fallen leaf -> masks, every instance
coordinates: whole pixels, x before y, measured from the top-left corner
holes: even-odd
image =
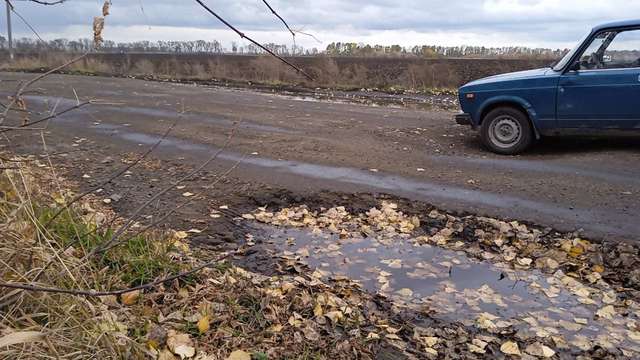
[[[229,355],[226,360],[251,360],[251,355],[248,353],[242,350],[236,350]]]
[[[386,334],[386,336],[385,337],[390,340],[401,340],[401,339],[398,335],[394,334]]]
[[[369,340],[376,340],[380,339],[380,337],[377,333],[371,332],[367,335],[366,339]]]
[[[429,354],[436,356],[438,356],[438,354],[437,350],[436,350],[432,348],[427,347],[426,349],[425,347],[425,352],[427,352]]]
[[[440,342],[440,339],[437,337],[423,337],[422,339],[424,343],[427,347],[431,348]]]
[[[506,341],[508,342],[503,343],[500,349],[501,352],[507,355],[521,355],[519,348],[517,343],[510,341]]]
[[[536,343],[529,345],[525,350],[526,353],[533,356],[545,358],[550,358],[554,356],[556,352],[552,349],[540,343]]]
[[[584,318],[574,318],[574,321],[578,324],[584,325],[588,325],[588,319]]]
[[[140,297],[141,293],[140,289],[135,291],[129,292],[121,295],[121,301],[123,305],[129,306],[134,305],[138,300]]]
[[[187,232],[183,231],[178,231],[174,233],[175,238],[182,240],[188,237],[189,236]]]
[[[344,318],[344,314],[340,311],[333,311],[325,314],[325,316],[331,320],[334,324],[338,322]]]
[[[190,197],[194,196],[194,194],[190,192],[186,192],[181,195],[185,197]]]
[[[529,258],[518,258],[517,261],[518,265],[520,265],[526,267],[530,266],[532,264],[533,260]]]
[[[615,309],[612,305],[609,305],[597,311],[597,313],[596,313],[599,317],[607,319],[612,319],[615,314],[616,314]]]
[[[309,326],[306,327],[302,329],[304,335],[307,340],[315,342],[319,341],[321,337],[319,333],[313,328]]]
[[[183,359],[188,358],[195,356],[195,349],[191,340],[188,334],[184,334],[175,332],[174,330],[170,330],[168,335],[167,342],[167,346],[174,354],[179,356]]]
[[[204,316],[198,321],[197,325],[199,332],[202,334],[206,333],[210,328],[210,320],[209,316]]]
[[[412,290],[407,288],[400,289],[402,290],[397,291],[398,294],[405,297],[409,297],[413,296],[413,292]]]

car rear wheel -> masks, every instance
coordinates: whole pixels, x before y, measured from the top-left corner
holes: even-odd
[[[490,150],[496,153],[506,155],[511,155],[518,154],[530,147],[533,142],[533,135],[532,128],[527,115],[517,109],[509,107],[501,107],[493,110],[487,114],[483,121],[481,131],[481,137],[485,146]]]

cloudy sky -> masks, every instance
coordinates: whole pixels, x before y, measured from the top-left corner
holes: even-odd
[[[635,14],[640,18],[640,1],[628,0],[365,0],[270,0],[271,5],[295,28],[312,33],[322,40],[321,44],[308,37],[298,36],[298,43],[306,47],[324,48],[327,44],[335,41],[390,45],[397,44],[407,46],[429,44],[450,46],[457,45],[507,46],[518,45],[536,47],[563,48],[572,46],[589,28],[598,23],[626,19]],[[200,8],[194,0],[113,0],[112,14],[107,20],[105,39],[117,41],[156,40],[218,40],[226,44],[239,39]],[[54,7],[37,6],[21,0],[14,0],[16,8],[47,39],[62,37],[71,39],[90,36],[92,17],[100,13],[102,0],[68,0],[65,4]],[[271,14],[261,0],[204,0],[207,4],[232,23],[261,42],[292,43],[291,36],[282,30],[282,25]],[[31,32],[16,18],[14,22],[17,36],[28,36]],[[5,16],[1,14],[0,34],[5,34]]]

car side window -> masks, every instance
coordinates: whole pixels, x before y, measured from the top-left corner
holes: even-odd
[[[640,29],[618,33],[604,53],[603,60],[604,69],[630,68],[640,67]]]
[[[593,41],[583,53],[579,60],[579,70],[586,70],[609,69],[619,69],[640,67],[640,29],[636,30],[618,31],[608,31],[597,34]]]

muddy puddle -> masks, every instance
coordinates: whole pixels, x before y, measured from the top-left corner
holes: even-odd
[[[277,227],[257,223],[255,237],[263,240],[267,246],[283,257],[300,261],[327,279],[349,279],[358,283],[369,292],[384,295],[400,305],[427,312],[435,318],[462,323],[467,326],[497,332],[514,330],[517,337],[525,341],[536,338],[550,339],[568,349],[587,350],[595,346],[623,351],[627,354],[640,355],[640,341],[629,329],[635,327],[639,320],[637,314],[603,313],[607,306],[607,300],[586,300],[560,285],[563,280],[559,274],[549,275],[536,270],[516,270],[507,266],[471,259],[464,253],[429,245],[416,245],[410,238],[380,239],[373,237],[340,236],[329,232],[300,228]]]

